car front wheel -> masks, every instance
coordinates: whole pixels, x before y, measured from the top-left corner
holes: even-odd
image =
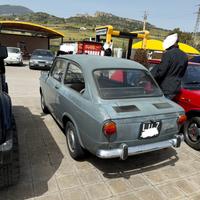
[[[200,118],[198,117],[193,117],[187,121],[184,126],[184,130],[185,140],[188,145],[197,150],[200,150]]]
[[[80,160],[80,159],[84,158],[85,154],[84,150],[81,146],[77,135],[77,132],[72,122],[67,122],[66,126],[65,127],[65,132],[67,144],[69,152],[72,158],[76,160]]]
[[[46,114],[50,113],[49,112],[49,111],[45,103],[45,100],[43,95],[41,91],[41,105],[42,111]]]

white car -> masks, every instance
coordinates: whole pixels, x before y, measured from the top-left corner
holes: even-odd
[[[23,63],[22,52],[20,48],[14,47],[7,47],[8,55],[9,56],[5,59],[4,60],[5,64],[14,64],[23,65]]]

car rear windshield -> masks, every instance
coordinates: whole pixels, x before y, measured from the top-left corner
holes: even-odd
[[[93,72],[94,74],[95,81],[101,98],[106,99],[113,99],[128,98],[145,97],[162,96],[162,93],[158,86],[157,86],[155,82],[147,71],[143,70],[135,69],[98,69]]]
[[[49,51],[37,50],[33,52],[32,55],[37,56],[51,57],[53,57],[53,54]]]
[[[20,49],[18,48],[7,47],[7,51],[10,53],[19,53],[20,51]]]
[[[188,65],[188,66],[184,76],[182,80],[183,86],[184,88],[191,89],[195,89],[193,90],[198,89],[199,91],[200,87],[200,65],[197,65],[192,64]]]

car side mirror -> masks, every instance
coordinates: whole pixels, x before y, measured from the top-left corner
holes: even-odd
[[[0,46],[0,59],[4,59],[8,57],[8,55],[7,48],[4,46]]]

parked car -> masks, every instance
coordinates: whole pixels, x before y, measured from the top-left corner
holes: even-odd
[[[11,185],[12,185],[18,182],[20,172],[19,165],[18,140],[16,126],[14,117],[12,111],[12,105],[11,100],[9,96],[6,92],[2,90],[3,86],[2,74],[0,74],[0,188]],[[6,54],[1,52],[7,52],[6,47],[5,49],[1,48],[0,53],[0,60],[1,58],[1,53],[5,55]]]
[[[162,92],[155,82],[152,78],[148,70],[141,65],[133,61],[117,58],[87,55],[64,55],[66,56],[57,56],[49,73],[42,73],[40,79],[40,84],[41,104],[42,110],[46,113],[50,112],[63,129],[66,135],[67,144],[70,155],[75,159],[79,159],[84,156],[86,150],[101,158],[110,158],[119,157],[124,160],[129,156],[169,147],[179,147],[181,142],[182,137],[179,133],[179,127],[185,119],[184,110],[175,103],[165,98]]]
[[[173,100],[183,107],[186,113],[187,119],[187,120],[183,127],[184,137],[187,144],[193,148],[197,150],[200,150],[200,101],[200,64],[196,63],[189,62],[188,65],[187,69],[184,76],[182,80],[181,89],[180,93],[176,96]],[[157,59],[155,60],[150,60],[151,67],[153,67],[161,61]]]
[[[198,55],[199,56],[195,56],[189,60],[191,62],[200,63],[200,56]]]
[[[23,65],[23,63],[22,52],[20,48],[14,47],[7,47],[8,57],[4,60],[5,64],[10,65],[8,64]]]
[[[34,50],[29,61],[29,68],[32,69],[48,69],[48,70],[50,69],[53,62],[54,57],[53,53],[49,50],[43,49],[37,49],[35,50]]]
[[[182,87],[180,93],[176,96],[175,101],[184,108],[188,119],[184,126],[184,130],[185,140],[191,147],[197,150],[200,150],[200,64],[196,63],[189,63],[187,70],[183,78],[182,83]]]

